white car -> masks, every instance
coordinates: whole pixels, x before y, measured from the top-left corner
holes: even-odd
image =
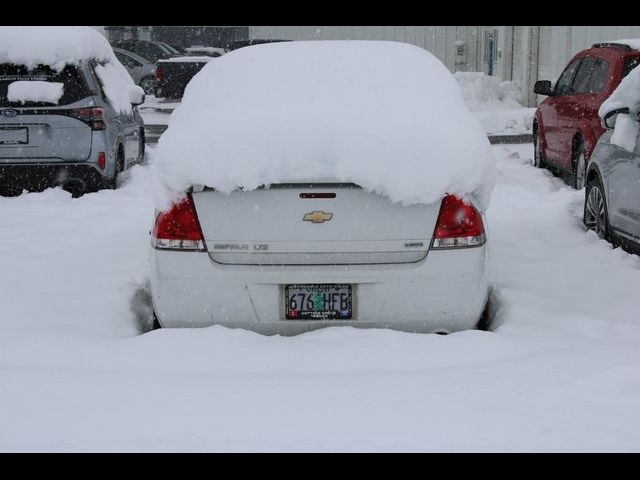
[[[384,48],[400,49],[400,55],[430,55],[402,49],[418,47],[382,42],[308,42],[293,42],[240,49],[221,57],[220,62],[230,59],[226,66],[202,69],[183,102],[184,111],[170,124],[166,141],[159,144],[158,170],[174,176],[194,171],[173,206],[157,212],[151,240],[151,292],[157,327],[203,327],[213,325],[244,328],[266,334],[295,334],[326,326],[381,327],[413,332],[447,333],[463,329],[486,328],[489,291],[487,276],[487,235],[482,207],[473,195],[443,193],[429,203],[396,201],[366,183],[376,163],[375,153],[370,156],[371,172],[362,175],[362,182],[345,181],[351,175],[341,174],[331,153],[335,176],[322,179],[308,156],[309,177],[293,173],[292,161],[306,165],[299,151],[285,162],[280,180],[265,182],[269,186],[251,186],[226,189],[216,183],[237,163],[231,157],[215,166],[215,160],[235,146],[229,143],[217,155],[210,137],[190,136],[199,114],[209,110],[206,102],[197,102],[200,89],[207,90],[206,74],[216,75],[218,92],[226,99],[224,75],[230,76],[229,85],[236,85],[235,64],[241,72],[252,62],[252,50],[257,50],[269,70],[258,76],[268,87],[270,74],[278,81],[278,61],[308,58],[294,53],[310,48],[317,77],[324,71],[323,60],[333,64],[344,50],[344,63],[363,57],[358,49],[373,48],[375,63],[385,56]],[[257,146],[267,138],[291,136],[291,149],[297,140],[281,127],[262,124],[261,134],[252,135],[245,116],[245,141],[257,152],[267,150]],[[274,104],[284,107],[289,96],[295,97],[285,114],[296,126],[306,122],[304,114],[296,116],[296,88],[283,88]],[[474,167],[483,168],[484,154],[476,149],[478,159],[470,159],[455,177],[470,178]],[[402,161],[396,162],[385,176],[404,178]],[[277,170],[276,156],[265,157],[263,166],[255,153],[256,170],[266,165]],[[366,87],[347,74],[345,82],[362,92]],[[201,161],[193,160],[199,153],[193,142],[204,143]],[[299,143],[305,147],[314,141],[316,129],[309,129],[310,140]],[[393,132],[392,122],[384,126],[387,110],[379,127]],[[436,69],[435,82],[441,82],[441,75],[451,75]],[[341,81],[340,73],[328,71],[326,75]],[[460,100],[452,93],[454,115]],[[378,95],[368,98],[376,110]],[[172,147],[185,149],[181,157]],[[331,95],[336,95],[336,84],[331,85]],[[425,189],[434,182],[425,178]],[[276,139],[270,148],[284,143]],[[448,127],[459,133],[460,125]],[[470,136],[482,131],[472,128]],[[478,183],[487,183],[480,174]],[[413,172],[405,172],[409,182]],[[398,144],[398,157],[404,151]],[[229,180],[239,176],[229,173]]]

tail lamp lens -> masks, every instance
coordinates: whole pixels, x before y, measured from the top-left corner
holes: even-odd
[[[440,210],[433,238],[432,248],[437,249],[460,248],[480,246],[484,244],[486,239],[484,227],[481,215],[475,207],[471,204],[454,195],[446,195],[442,201]]]
[[[73,109],[69,111],[69,115],[74,118],[76,118],[88,124],[94,130],[104,130],[105,128],[104,113],[103,108],[96,107],[98,108],[87,108]]]
[[[203,236],[191,194],[187,194],[185,198],[178,203],[173,205],[170,209],[157,215],[152,235],[152,244],[155,249],[163,249],[201,251],[205,250]]]

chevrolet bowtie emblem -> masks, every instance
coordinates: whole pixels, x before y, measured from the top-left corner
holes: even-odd
[[[334,214],[322,211],[314,211],[306,214],[303,218],[304,221],[309,221],[313,223],[322,223],[331,220],[333,215]]]

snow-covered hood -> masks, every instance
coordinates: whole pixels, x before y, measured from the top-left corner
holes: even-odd
[[[455,78],[436,57],[421,48],[404,43],[365,41],[307,41],[264,44],[236,50],[208,63],[189,83],[180,106],[173,112],[168,129],[159,141],[155,165],[160,185],[169,193],[181,192],[193,185],[204,184],[226,193],[238,188],[250,189],[287,180],[312,181],[329,177],[387,195],[391,200],[403,203],[434,203],[447,193],[473,196],[481,208],[486,208],[494,183],[494,163],[492,151],[482,127],[466,106]],[[166,194],[158,197],[162,208],[166,205]]]

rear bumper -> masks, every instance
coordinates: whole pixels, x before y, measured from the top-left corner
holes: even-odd
[[[20,194],[23,190],[40,191],[50,187],[68,184],[83,190],[92,190],[103,187],[104,176],[96,165],[89,163],[70,163],[64,162],[48,163],[42,162],[26,163],[22,162],[18,164],[0,164],[0,191],[5,194]],[[84,189],[80,188],[84,184]]]
[[[152,249],[150,254],[151,274],[151,289],[154,308],[162,327],[201,327],[215,325],[247,329],[266,334],[295,334],[328,326],[343,326],[385,328],[414,332],[453,331],[474,328],[484,309],[488,298],[487,265],[486,246],[456,250],[430,251],[424,260],[410,264],[384,265],[281,267],[239,266],[221,265],[212,261],[207,253],[165,251]],[[283,285],[297,283],[348,283],[354,285],[354,319],[347,321],[327,321],[285,320],[284,314]]]

